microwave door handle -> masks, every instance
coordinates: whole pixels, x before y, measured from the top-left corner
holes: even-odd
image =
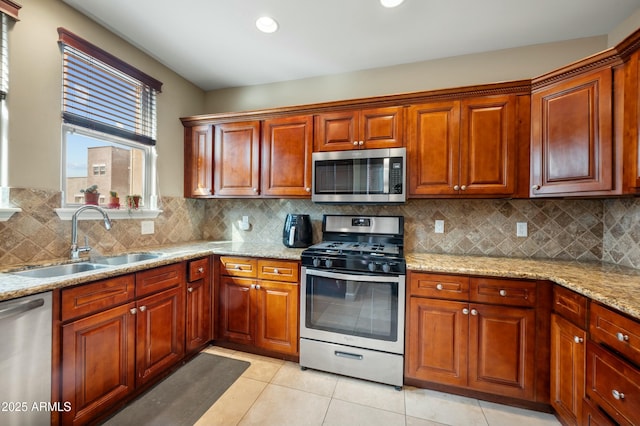
[[[383,182],[384,188],[383,193],[386,194],[390,194],[390,183],[389,179],[390,169],[390,158],[386,156],[383,160]]]

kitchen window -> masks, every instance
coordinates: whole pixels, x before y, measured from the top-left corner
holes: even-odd
[[[62,173],[63,207],[73,207],[84,202],[83,190],[96,184],[101,195],[99,202],[106,207],[111,190],[124,200],[127,195],[142,195],[140,206],[144,209],[157,210],[157,203],[155,167],[156,163],[156,97],[161,88],[161,83],[63,28],[58,28],[59,42],[62,52],[62,148],[63,156]]]

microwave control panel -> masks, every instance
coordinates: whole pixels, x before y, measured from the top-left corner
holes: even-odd
[[[390,193],[397,194],[402,194],[403,190],[403,163],[401,157],[395,157],[390,159],[389,185],[389,189]]]

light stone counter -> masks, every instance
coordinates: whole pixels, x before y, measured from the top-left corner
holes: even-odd
[[[640,319],[640,270],[622,267],[605,263],[593,263],[530,259],[505,258],[424,253],[406,253],[407,269],[411,270],[450,274],[480,275],[510,278],[536,279],[549,280]],[[191,243],[151,247],[133,252],[159,252],[164,255],[160,258],[119,266],[110,266],[102,269],[65,276],[44,279],[19,276],[10,274],[11,268],[0,270],[0,301],[93,281],[213,254],[272,258],[290,260],[299,260],[303,249],[286,248],[281,244],[271,244],[223,241],[219,242],[197,241]],[[41,263],[37,265],[21,265],[12,270],[45,265]],[[47,263],[54,264],[68,262],[67,258]]]
[[[597,301],[640,319],[640,270],[603,263],[593,263],[536,259],[527,259],[469,256],[423,253],[411,253],[406,255],[407,269],[440,273],[492,276],[497,277],[549,280],[575,291]]]

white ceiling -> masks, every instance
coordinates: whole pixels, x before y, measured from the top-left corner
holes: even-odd
[[[122,37],[204,90],[260,84],[334,74],[507,48],[607,34],[640,7],[640,0],[407,0],[395,9],[385,9],[376,0],[62,0]],[[273,16],[280,24],[279,32],[271,34],[260,33],[255,27],[255,20],[264,14]]]

